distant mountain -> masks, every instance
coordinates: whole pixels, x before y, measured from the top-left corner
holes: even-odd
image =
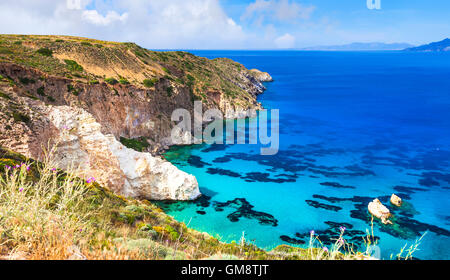
[[[357,42],[357,43],[348,44],[344,45],[320,46],[305,48],[301,50],[307,50],[330,51],[369,51],[390,50],[404,50],[404,49],[413,47],[415,46],[405,43],[391,43],[389,44],[377,42],[367,43],[361,43]]]
[[[450,39],[448,38],[441,41],[428,44],[416,47],[410,48],[405,49],[405,51],[409,51],[426,52],[435,52],[450,51]]]

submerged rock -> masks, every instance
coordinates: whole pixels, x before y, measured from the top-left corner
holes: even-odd
[[[394,206],[400,207],[402,204],[403,203],[401,198],[395,194],[392,194],[392,195],[390,199],[391,204],[396,205]]]
[[[392,224],[392,223],[389,219],[391,215],[389,209],[381,203],[379,199],[377,198],[368,204],[368,209],[371,214],[376,217],[380,219],[383,224]]]

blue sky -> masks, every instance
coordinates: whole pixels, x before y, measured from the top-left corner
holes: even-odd
[[[381,0],[381,10],[367,9],[367,0],[41,0],[37,1],[21,0],[12,1],[0,0],[0,33],[43,34],[54,34],[73,35],[120,41],[134,41],[147,48],[162,49],[269,49],[300,48],[319,45],[344,44],[354,42],[401,42],[420,44],[441,40],[450,36],[450,0]]]

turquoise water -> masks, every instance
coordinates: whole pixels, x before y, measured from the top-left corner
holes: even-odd
[[[219,235],[223,241],[239,240],[244,231],[246,239],[268,250],[282,243],[305,247],[309,239],[309,232],[313,229],[327,246],[337,237],[340,225],[347,228],[345,238],[358,246],[363,247],[362,238],[370,227],[370,217],[367,211],[367,203],[377,197],[394,212],[394,226],[386,226],[375,221],[374,232],[379,241],[382,258],[389,259],[392,254],[397,254],[405,244],[411,244],[426,232],[418,252],[413,255],[420,259],[449,259],[450,231],[450,54],[432,53],[370,52],[344,52],[194,51],[196,55],[212,58],[227,57],[242,63],[248,68],[257,68],[270,73],[276,81],[266,84],[268,90],[258,98],[265,108],[280,109],[280,152],[273,156],[261,156],[258,145],[201,145],[172,148],[165,156],[179,168],[197,177],[203,197],[195,202],[160,203],[166,212],[197,230]],[[392,193],[398,194],[406,203],[400,208],[392,207],[388,201]]]

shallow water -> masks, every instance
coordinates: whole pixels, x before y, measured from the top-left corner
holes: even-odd
[[[276,81],[266,84],[268,90],[258,98],[266,108],[280,109],[280,152],[274,156],[260,156],[259,145],[202,145],[172,148],[165,156],[179,168],[196,176],[204,196],[196,202],[160,203],[167,213],[199,230],[219,235],[223,241],[239,240],[244,232],[246,239],[268,250],[280,244],[303,246],[308,243],[310,230],[314,230],[327,247],[337,237],[340,225],[347,227],[345,239],[363,248],[362,238],[371,225],[367,207],[368,202],[377,197],[394,213],[394,226],[385,226],[375,221],[374,232],[378,239],[382,258],[387,259],[398,253],[405,244],[413,244],[415,240],[427,232],[415,257],[422,259],[449,259],[450,231],[450,65],[450,53],[347,52],[204,51],[195,51],[194,54],[210,58],[227,57],[242,63],[248,68],[257,68],[270,73]],[[392,193],[398,194],[406,203],[400,208],[393,207],[388,201]]]

